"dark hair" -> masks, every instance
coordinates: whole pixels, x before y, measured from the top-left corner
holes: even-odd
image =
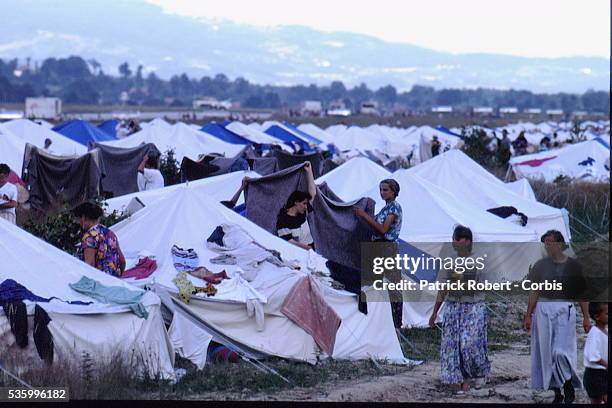
[[[284,206],[281,210],[282,211],[280,212],[285,211],[294,206],[296,202],[300,202],[306,200],[310,200],[311,198],[310,194],[307,192],[299,191],[295,190],[297,191],[292,192],[288,198],[285,205]]]
[[[394,197],[396,198],[399,194],[400,190],[400,186],[398,182],[396,180],[392,179],[384,179],[378,184],[387,184],[389,187],[394,193]]]
[[[88,202],[83,202],[74,208],[73,211],[74,216],[79,217],[83,216],[91,220],[96,220],[103,215],[103,209],[99,205]]]
[[[551,236],[553,237],[554,241],[559,243],[563,243],[564,245],[563,246],[566,250],[569,246],[565,243],[565,239],[561,232],[557,230],[548,230],[548,231],[544,233],[541,237],[541,242],[544,243],[546,238],[546,237]]]
[[[472,250],[473,236],[471,229],[465,226],[461,225],[457,225],[454,229],[452,238],[457,241],[460,239],[465,238],[470,240],[470,245],[469,243],[468,249],[471,253]]]
[[[157,168],[158,166],[158,161],[159,157],[157,156],[149,156],[147,161],[146,164],[148,167],[153,168]]]
[[[592,320],[596,321],[596,317],[600,312],[602,308],[605,303],[601,302],[589,302],[588,311],[589,315]]]
[[[3,163],[0,163],[0,174],[10,174],[10,168],[7,164]]]

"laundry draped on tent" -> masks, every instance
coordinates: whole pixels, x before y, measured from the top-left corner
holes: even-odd
[[[11,280],[37,296],[27,296],[23,301],[28,326],[35,332],[41,328],[34,327],[35,309],[40,308],[46,312],[48,319],[44,321],[51,337],[52,364],[67,363],[76,366],[80,365],[84,354],[89,355],[93,365],[108,363],[118,358],[123,359],[129,369],[135,369],[137,374],[157,375],[165,379],[174,379],[174,351],[170,343],[163,323],[159,297],[150,291],[143,291],[96,269],[45,242],[12,224],[0,219],[0,257],[8,267],[0,268],[0,285]],[[70,286],[83,278],[89,279],[117,291],[131,291],[142,294],[140,303],[148,315],[146,319],[136,316],[128,305],[104,302],[71,289]],[[16,344],[5,315],[0,310],[0,349],[16,356],[22,355],[28,367],[15,367],[15,371],[43,366],[35,354],[32,334],[28,334],[28,344],[23,349]],[[10,360],[6,359],[2,361],[10,371]],[[6,298],[7,292],[2,292],[2,298]]]
[[[209,197],[206,192],[193,188],[195,183],[181,186],[171,194],[149,205],[129,218],[111,227],[120,241],[129,266],[136,262],[140,254],[147,253],[155,257],[158,267],[148,280],[173,312],[173,319],[187,318],[172,324],[171,336],[176,345],[181,344],[187,351],[186,357],[202,364],[202,355],[210,339],[246,351],[251,355],[272,355],[302,361],[316,362],[318,353],[315,338],[320,331],[305,321],[294,321],[282,312],[285,301],[297,283],[314,272],[326,273],[325,260],[311,251],[306,251],[271,234]],[[314,282],[324,301],[340,317],[341,323],[336,334],[332,357],[346,359],[378,358],[396,362],[405,361],[394,332],[389,303],[380,302],[372,304],[366,315],[358,311],[356,295],[329,287],[329,280],[318,275]],[[225,271],[229,278],[215,285],[217,292],[212,297],[202,293],[192,295],[186,304],[181,298],[176,283],[177,272],[170,249],[174,244],[186,250],[191,248],[197,256],[196,264],[215,272]],[[205,286],[207,282],[188,273],[185,278],[195,286]],[[276,251],[282,259],[261,260],[270,257],[268,250]],[[301,326],[307,324],[311,333]],[[204,331],[210,333],[210,337],[203,336]],[[197,218],[192,214],[203,214]]]
[[[33,208],[44,210],[58,204],[76,205],[80,202],[99,196],[101,180],[103,175],[99,150],[93,150],[79,157],[69,158],[51,155],[32,145],[27,144],[22,179],[27,183],[30,194],[29,201]]]
[[[312,204],[313,210],[307,217],[317,252],[335,262],[355,268],[360,268],[360,243],[370,239],[371,233],[367,226],[354,215],[353,207],[361,208],[373,215],[373,201],[367,198],[348,203],[338,203],[325,196],[319,190]],[[304,164],[299,164],[270,175],[249,182],[245,191],[246,213],[247,218],[271,233],[276,233],[276,217],[283,207],[290,194],[294,191],[308,191],[307,181],[304,171]]]
[[[105,175],[101,182],[101,188],[103,193],[109,193],[113,196],[118,196],[138,191],[137,178],[138,168],[145,155],[159,158],[161,154],[154,144],[145,144],[132,148],[121,148],[95,143],[90,144],[90,151],[95,149],[99,150],[100,167],[103,171]]]

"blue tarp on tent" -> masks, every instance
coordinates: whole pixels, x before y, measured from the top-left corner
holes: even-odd
[[[233,144],[248,145],[252,143],[248,140],[228,130],[223,126],[216,123],[210,123],[203,126],[200,130],[218,138],[226,142]]]
[[[603,139],[601,137],[597,137],[597,138],[593,139],[598,142],[608,149],[610,149],[610,145]]]
[[[306,139],[307,142],[315,144],[320,144],[323,142],[322,141],[306,133],[299,129],[295,126],[287,123],[284,123],[284,127],[285,126],[291,130],[299,135],[302,139]]]
[[[296,143],[301,146],[305,149],[309,149],[308,143],[299,138],[277,125],[272,125],[265,132],[263,132],[284,142],[290,146],[292,146],[292,143]]]
[[[102,130],[106,133],[114,138],[117,138],[116,128],[119,123],[119,120],[115,119],[111,119],[103,122],[97,126],[98,128]]]
[[[91,142],[100,142],[116,140],[115,138],[88,122],[81,120],[72,120],[56,126],[52,130],[57,132],[77,142],[86,146]]]
[[[462,136],[453,132],[447,128],[442,126],[435,127],[437,128],[435,129],[438,130],[442,132],[456,137],[463,138]]]

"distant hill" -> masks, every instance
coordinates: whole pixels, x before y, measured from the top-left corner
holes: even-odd
[[[364,81],[371,89],[391,84],[401,91],[418,84],[440,88],[479,88],[526,89],[536,92],[569,92],[582,93],[588,89],[609,90],[610,76],[609,59],[580,57],[550,59],[517,57],[491,54],[452,54],[434,51],[408,44],[390,43],[365,35],[349,33],[327,33],[300,26],[284,26],[272,29],[166,14],[158,7],[139,0],[21,0],[10,7],[3,6],[0,28],[0,59],[31,57],[35,60],[73,55],[97,59],[106,73],[115,73],[119,64],[127,60],[132,65],[143,64],[145,74],[153,69],[163,79],[182,72],[199,77],[223,73],[232,78],[243,77],[254,83],[281,85],[310,84],[327,84],[336,79],[351,87]],[[436,28],[452,33],[458,26]]]

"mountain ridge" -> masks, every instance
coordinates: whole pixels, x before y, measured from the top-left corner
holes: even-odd
[[[36,60],[77,55],[98,60],[106,72],[115,73],[119,64],[126,61],[132,66],[143,64],[145,73],[154,71],[163,78],[183,73],[198,77],[225,73],[229,78],[243,77],[254,83],[281,85],[327,84],[337,79],[349,87],[365,83],[373,89],[390,84],[402,92],[416,84],[441,88],[464,88],[526,89],[536,92],[564,92],[581,93],[589,89],[608,90],[610,81],[609,60],[598,57],[535,58],[483,53],[453,54],[405,43],[389,42],[364,34],[320,31],[304,26],[257,27],[199,17],[187,17],[166,13],[159,7],[140,0],[117,0],[110,6],[102,0],[89,0],[85,3],[73,0],[65,0],[60,3],[50,0],[21,0],[18,6],[3,10],[5,23],[0,24],[0,59],[31,57]]]

